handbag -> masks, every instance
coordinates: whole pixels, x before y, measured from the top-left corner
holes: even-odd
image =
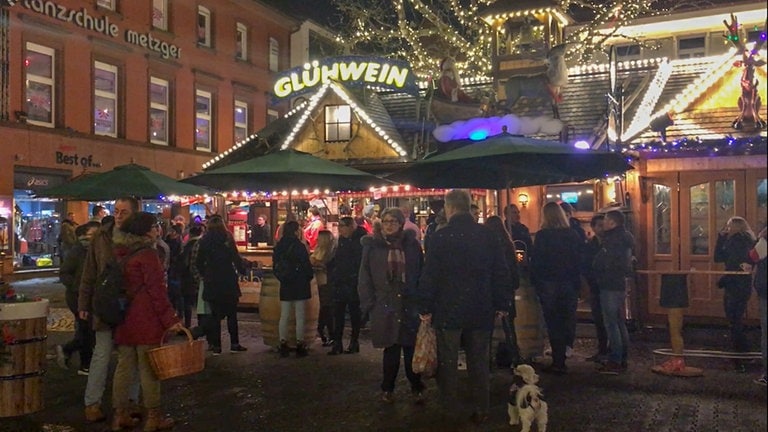
[[[432,377],[436,374],[437,368],[437,354],[436,337],[435,332],[429,321],[422,320],[417,333],[413,359],[412,362],[412,368],[414,372],[420,374],[426,378]]]

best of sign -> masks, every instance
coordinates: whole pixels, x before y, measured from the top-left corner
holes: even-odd
[[[293,97],[313,90],[317,87],[332,81],[338,81],[353,86],[371,85],[389,89],[414,93],[418,91],[413,73],[408,62],[376,57],[356,56],[345,56],[328,58],[288,70],[280,74],[275,82],[273,90],[275,96],[279,98]]]
[[[119,30],[118,25],[110,21],[108,16],[95,17],[89,14],[85,7],[78,10],[59,5],[51,1],[35,0],[25,0],[21,3],[24,7],[33,11],[61,21],[74,24],[82,28],[100,33],[112,37],[117,37]],[[139,33],[133,30],[125,30],[124,41],[157,52],[164,58],[180,58],[181,49],[174,45],[153,37],[150,33]]]

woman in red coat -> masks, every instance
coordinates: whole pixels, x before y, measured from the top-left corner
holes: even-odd
[[[153,214],[139,211],[127,219],[121,227],[122,235],[116,236],[114,252],[117,261],[126,258],[123,269],[124,285],[131,300],[124,321],[115,328],[114,340],[118,353],[118,360],[113,381],[113,405],[115,412],[112,424],[112,431],[134,427],[135,422],[129,415],[129,390],[136,368],[139,372],[143,403],[148,415],[143,431],[155,431],[174,427],[173,419],[164,417],[160,410],[160,383],[151,367],[147,351],[158,346],[166,332],[182,330],[182,326],[169,300],[164,274],[164,269],[154,246],[158,235],[157,220]]]

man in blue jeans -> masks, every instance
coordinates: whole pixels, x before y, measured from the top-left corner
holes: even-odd
[[[473,400],[471,420],[479,424],[487,419],[489,404],[489,358],[490,336],[494,326],[495,314],[506,315],[514,295],[512,280],[505,259],[501,243],[488,228],[477,223],[470,212],[470,194],[463,190],[453,190],[446,193],[444,210],[448,221],[447,225],[432,235],[418,287],[419,308],[422,320],[431,320],[437,339],[438,365],[437,381],[441,397],[441,401],[447,417],[461,413],[457,403],[458,379],[457,363],[459,349],[462,344],[466,353],[469,378],[468,388]]]
[[[632,269],[634,238],[625,228],[625,217],[619,210],[612,210],[605,214],[602,247],[595,256],[593,263],[594,274],[600,289],[600,301],[603,313],[603,320],[608,338],[609,350],[608,361],[597,370],[600,374],[617,375],[625,371],[627,367],[627,356],[629,339],[623,312],[626,294],[626,278],[631,275]]]
[[[137,200],[131,197],[116,199],[114,211],[114,223],[103,223],[101,229],[94,237],[86,257],[79,289],[78,306],[80,319],[91,323],[95,332],[95,342],[84,396],[86,421],[91,422],[102,421],[106,419],[101,408],[102,397],[105,389],[109,363],[113,347],[112,328],[91,314],[94,291],[97,287],[98,278],[113,255],[113,237],[119,235],[126,235],[118,229],[128,217],[139,210],[139,204]],[[135,382],[131,389],[131,399],[137,402],[139,390],[137,370]]]

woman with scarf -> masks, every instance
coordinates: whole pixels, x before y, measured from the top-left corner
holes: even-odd
[[[416,304],[416,290],[423,263],[423,256],[420,244],[412,231],[404,231],[405,218],[403,212],[398,208],[387,208],[380,215],[380,223],[375,224],[373,234],[362,238],[363,251],[358,286],[362,313],[369,313],[372,343],[375,348],[383,348],[383,377],[381,385],[383,403],[390,403],[394,402],[393,393],[400,364],[401,352],[404,359],[406,375],[411,385],[411,391],[417,404],[423,402],[422,393],[425,387],[419,374],[413,373],[412,364],[416,335],[420,321]]]

